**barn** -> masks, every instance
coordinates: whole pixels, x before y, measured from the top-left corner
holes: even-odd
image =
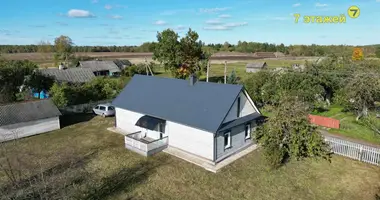
[[[60,129],[60,120],[59,118],[61,114],[59,110],[53,102],[49,99],[45,99],[43,100],[32,101],[26,102],[17,103],[2,105],[0,107],[0,141],[7,141],[11,140],[30,136],[47,132],[55,130]]]
[[[195,75],[188,80],[173,79],[151,76],[135,75],[112,104],[116,107],[115,128],[125,135],[125,147],[142,155],[148,156],[163,150],[167,152],[176,152],[172,154],[182,158],[195,157],[213,165],[218,163],[228,157],[241,151],[256,143],[252,140],[257,120],[262,116],[242,85],[221,84],[197,81]]]

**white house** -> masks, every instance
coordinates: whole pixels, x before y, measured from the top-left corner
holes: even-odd
[[[25,102],[3,105],[0,106],[0,141],[7,141],[34,135],[60,129],[60,122],[59,117],[61,114],[59,110],[56,106],[50,99],[45,99],[47,100],[42,100]]]
[[[216,164],[231,155],[243,150],[253,144],[253,131],[257,121],[262,116],[242,85],[222,84],[196,81],[195,77],[190,77],[190,81],[185,80],[139,75],[135,75],[112,104],[116,107],[115,128],[125,134],[126,148],[146,156],[153,154],[167,148],[173,148]]]

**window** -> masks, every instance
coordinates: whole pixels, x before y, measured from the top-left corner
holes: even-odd
[[[112,106],[109,106],[108,109],[109,110],[113,111],[114,110],[116,109]]]
[[[106,107],[102,106],[99,107],[100,110],[105,111],[106,109]]]
[[[249,124],[248,123],[245,127],[245,139],[247,139],[251,138],[251,125]]]
[[[240,97],[238,97],[237,102],[237,117],[240,117]]]
[[[226,149],[231,147],[231,134],[232,133],[228,132],[224,134],[224,145],[225,149]]]
[[[99,106],[96,106],[95,109],[99,109]]]

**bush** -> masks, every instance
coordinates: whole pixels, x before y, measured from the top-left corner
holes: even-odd
[[[128,77],[132,77],[136,74],[140,74],[145,75],[147,74],[147,71],[146,64],[142,63],[138,63],[140,64],[133,65],[128,67],[123,70],[123,75]],[[150,62],[148,65],[154,74],[154,63]],[[149,73],[150,75],[150,72]]]

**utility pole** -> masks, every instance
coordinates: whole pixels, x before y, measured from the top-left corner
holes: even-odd
[[[227,82],[227,61],[225,61],[224,72],[224,84],[228,83]]]
[[[210,65],[210,61],[207,62],[207,67],[206,78],[206,82],[209,82],[209,73]]]

